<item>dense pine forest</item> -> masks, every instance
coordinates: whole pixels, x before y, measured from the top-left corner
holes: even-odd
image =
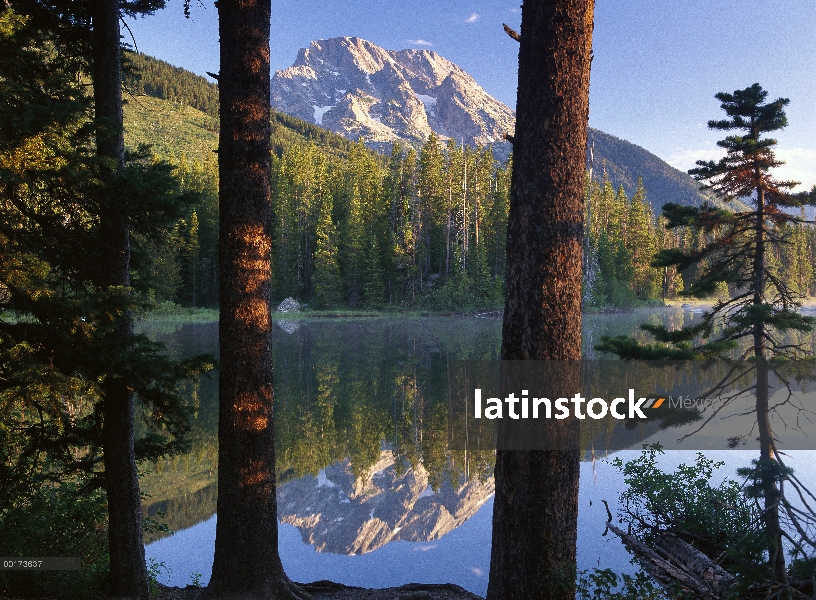
[[[456,359],[578,359],[584,343],[598,352],[642,351],[639,339],[603,336],[592,346],[592,330],[581,325],[581,310],[619,309],[684,297],[753,299],[731,314],[725,301],[683,331],[652,324],[644,329],[687,359],[692,336],[712,334],[711,315],[718,311],[754,336],[755,358],[764,360],[767,336],[771,353],[801,346],[771,338],[771,326],[808,338],[816,319],[798,314],[800,298],[816,294],[816,229],[787,195],[768,196],[773,227],[764,238],[762,186],[720,196],[758,197],[756,212],[687,206],[653,181],[661,165],[644,164],[641,175],[599,161],[582,176],[586,132],[570,137],[581,107],[531,144],[518,143],[516,158],[498,161],[490,149],[469,147],[433,135],[415,146],[395,144],[387,155],[296,118],[273,112],[266,139],[269,80],[256,77],[249,93],[229,77],[241,61],[222,62],[220,124],[218,87],[205,79],[143,55],[128,53],[124,74],[119,68],[119,11],[152,11],[160,2],[56,4],[39,15],[0,9],[0,395],[0,555],[82,556],[84,571],[34,579],[30,573],[0,574],[0,592],[78,596],[109,587],[111,597],[150,597],[156,582],[144,561],[143,536],[168,532],[158,509],[143,520],[139,508],[151,495],[168,504],[190,462],[199,461],[198,481],[181,482],[212,508],[214,479],[219,479],[219,524],[210,597],[230,563],[280,565],[273,503],[277,486],[350,458],[353,478],[364,481],[387,445],[399,473],[424,465],[430,490],[495,473],[493,549],[525,548],[490,570],[494,583],[519,556],[568,566],[530,583],[531,591],[556,574],[571,586],[577,536],[553,533],[577,530],[579,458],[605,430],[557,430],[580,444],[554,455],[544,470],[526,457],[512,464],[506,450],[452,450],[449,393],[460,383],[450,365]],[[150,338],[151,311],[217,306],[221,298],[220,322],[210,324],[211,355],[195,355]],[[309,323],[269,319],[269,306],[291,297],[315,311],[417,311],[406,318],[332,320],[319,338]],[[562,96],[588,99],[591,2],[583,2],[590,17],[579,19],[584,43],[581,92]],[[776,502],[776,481],[756,464],[761,486],[741,493]],[[270,40],[252,46],[238,29],[222,41],[254,59]],[[500,311],[508,300],[501,334],[494,321],[450,314]],[[527,96],[532,109],[519,110],[521,133],[542,107]],[[550,276],[529,250],[546,240]],[[782,545],[779,523],[768,527],[771,558]],[[730,174],[701,161],[700,182]],[[269,14],[244,12],[246,32]],[[706,350],[721,355],[733,340],[716,339]],[[493,442],[493,433],[467,427],[467,436]],[[781,98],[768,131],[784,126]],[[768,399],[756,394],[758,418],[769,415]],[[541,90],[549,78],[530,78],[527,90]],[[232,113],[264,105],[241,123]],[[769,424],[763,434],[766,457],[774,439]],[[425,311],[442,313],[433,332]],[[759,276],[751,279],[737,270],[751,264]],[[251,554],[250,532],[266,555]],[[573,506],[549,522],[535,519]],[[198,379],[217,365],[219,379]],[[757,136],[736,142],[755,150]],[[756,233],[753,255],[744,232]],[[535,40],[536,28],[525,25],[525,38]],[[126,89],[123,126],[120,82]],[[746,228],[728,230],[737,217]],[[274,577],[287,584],[281,565]],[[542,543],[526,533],[549,535]],[[241,8],[232,2],[220,14]]]
[[[274,294],[277,302],[289,297],[320,310],[358,308],[464,311],[496,310],[503,306],[505,236],[512,156],[504,165],[495,160],[489,150],[466,147],[431,136],[420,148],[396,145],[388,157],[314,125],[281,113],[273,113],[273,184]],[[217,171],[215,149],[217,142],[217,86],[198,76],[143,55],[128,52],[129,75],[125,136],[129,145],[150,144],[150,153],[174,164],[183,187],[195,198],[187,217],[178,222],[159,239],[135,239],[134,265],[142,286],[156,301],[191,306],[217,305]],[[626,307],[679,296],[694,278],[694,272],[650,267],[654,253],[665,248],[693,249],[704,247],[706,234],[683,227],[667,232],[655,208],[665,203],[639,180],[632,195],[603,165],[596,165],[596,177],[586,179],[587,224],[584,303],[587,308]],[[816,290],[813,258],[816,233],[810,224],[791,225],[783,243],[771,249],[770,258],[789,286],[811,296]]]

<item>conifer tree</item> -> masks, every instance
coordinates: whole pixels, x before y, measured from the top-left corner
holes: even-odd
[[[377,307],[381,305],[383,301],[384,283],[383,285],[382,253],[376,236],[368,236],[364,256],[365,265],[363,290],[364,304],[369,307]]]
[[[525,0],[522,6],[518,75],[517,119],[513,145],[513,167],[507,235],[507,289],[504,314],[501,357],[505,360],[545,360],[576,361],[581,358],[581,297],[583,230],[583,187],[589,106],[588,101],[594,0],[564,1]],[[579,463],[577,423],[560,422],[547,430],[561,444],[558,450],[515,451],[498,448],[496,455],[493,529],[488,600],[517,600],[539,598],[566,600],[575,596]],[[566,367],[564,378],[575,377],[575,370]]]
[[[418,163],[417,186],[418,201],[416,225],[419,236],[416,241],[418,245],[418,262],[420,266],[420,289],[422,289],[423,283],[432,272],[433,267],[439,274],[439,267],[444,265],[444,255],[436,249],[434,257],[435,246],[441,250],[445,246],[437,241],[443,236],[438,233],[443,219],[439,216],[446,204],[445,187],[444,155],[438,141],[436,134],[432,132],[420,151]]]
[[[638,183],[634,194],[628,204],[627,221],[629,253],[632,260],[632,286],[635,297],[644,300],[654,297],[657,285],[655,268],[651,267],[651,261],[654,254],[657,249],[653,215],[646,199],[646,191],[643,185],[642,178],[638,178]]]
[[[19,3],[24,13],[0,8],[0,29],[2,129],[0,183],[4,202],[0,230],[3,308],[23,316],[22,322],[2,323],[3,397],[9,403],[3,413],[24,418],[34,410],[44,416],[42,429],[25,428],[25,451],[19,457],[47,458],[51,471],[30,474],[36,484],[79,474],[106,488],[108,499],[111,590],[118,597],[146,598],[149,591],[142,544],[139,490],[135,460],[157,457],[177,449],[187,425],[185,409],[175,385],[189,371],[161,357],[158,346],[131,332],[132,314],[143,305],[130,291],[129,246],[131,233],[149,239],[157,237],[155,229],[179,218],[178,187],[168,164],[146,161],[142,153],[126,155],[120,145],[121,123],[117,121],[119,79],[113,78],[116,89],[104,89],[118,65],[118,29],[119,7],[100,2],[95,7],[94,35],[90,37],[86,21],[69,11],[89,9],[83,2],[62,6],[64,13],[48,5]],[[88,59],[94,57],[95,127],[88,127],[89,98],[80,81],[87,76]],[[134,395],[139,395],[149,434],[134,444]],[[87,46],[60,48],[69,34],[91,44],[97,54],[86,56]],[[77,414],[73,405],[79,391],[89,407]],[[110,54],[100,59],[101,46]],[[20,380],[23,365],[29,374]],[[88,152],[96,140],[97,153]],[[149,224],[140,212],[151,215]]]
[[[417,247],[420,236],[420,206],[416,188],[417,176],[417,156],[414,149],[410,148],[407,152],[404,159],[400,181],[401,195],[401,220],[398,232],[398,244],[396,254],[397,266],[402,272],[402,291],[405,295],[406,302],[410,299],[410,304],[415,304],[419,272],[419,266],[417,260]]]
[[[271,200],[272,210],[272,230],[275,241],[273,248],[273,277],[275,296],[282,299],[291,296],[298,296],[298,253],[297,200],[296,188],[293,178],[291,161],[287,153],[283,158],[272,157],[272,196]],[[292,149],[292,154],[300,151],[297,149]]]
[[[352,188],[348,206],[348,217],[345,225],[342,269],[347,298],[351,307],[355,308],[361,305],[363,301],[363,295],[364,281],[367,259],[369,255],[366,243],[366,234],[362,203],[359,189],[355,184]]]
[[[135,397],[122,378],[112,377],[107,379],[102,390],[105,407],[103,434],[105,454],[105,470],[110,479],[106,487],[109,503],[109,538],[111,546],[111,585],[114,596],[147,599],[149,592],[142,540],[141,517],[141,501],[134,452],[134,421]],[[91,47],[97,157],[106,160],[99,176],[105,183],[113,180],[124,170],[124,149],[121,81],[120,12],[118,0],[97,0],[91,3],[92,36]],[[101,280],[102,285],[126,290],[131,284],[130,261],[130,229],[126,204],[109,190],[100,203],[100,237],[104,246],[103,252],[105,268]],[[127,348],[133,333],[133,316],[129,310],[118,316],[116,329],[110,336],[109,343]]]
[[[164,6],[164,0],[146,0],[120,3],[116,0],[93,0],[53,5],[34,3],[24,7],[44,22],[51,22],[54,43],[67,49],[67,53],[81,58],[89,67],[93,89],[96,156],[99,160],[98,178],[109,188],[100,191],[98,210],[100,261],[96,284],[127,294],[131,284],[130,213],[123,197],[114,191],[125,167],[122,115],[120,14],[149,14]],[[111,588],[114,596],[144,598],[149,593],[141,535],[141,504],[134,452],[134,424],[135,396],[122,377],[111,376],[104,380],[101,390],[104,400],[103,444],[109,512],[109,533],[111,560]],[[116,317],[116,329],[110,332],[107,343],[126,352],[133,342],[133,312],[125,309]]]
[[[809,296],[813,280],[813,273],[812,250],[808,234],[812,227],[807,220],[803,206],[799,215],[800,222],[780,225],[780,243],[775,246],[774,251],[778,255],[779,265],[779,271],[778,275],[793,292],[802,297]]]
[[[387,225],[382,233],[385,251],[382,260],[384,266],[383,275],[386,293],[389,303],[401,300],[401,295],[397,291],[399,287],[397,271],[400,252],[399,242],[401,229],[401,224],[404,220],[404,204],[401,197],[402,193],[402,171],[404,154],[400,143],[394,143],[382,187],[382,202],[386,213]]]
[[[198,161],[188,161],[183,155],[176,167],[183,193],[194,198],[194,207],[189,222],[186,226],[185,257],[183,264],[182,286],[176,300],[179,304],[188,305],[203,306],[217,306],[217,270],[215,266],[217,262],[217,166],[213,161],[203,164]]]
[[[314,259],[313,292],[311,303],[315,308],[338,308],[342,299],[342,284],[338,262],[337,239],[336,228],[332,219],[332,206],[331,197],[327,196],[323,201],[318,218]]]
[[[220,208],[220,235],[219,240],[221,283],[219,333],[221,368],[219,383],[219,411],[218,516],[212,577],[205,593],[206,598],[288,598],[309,597],[286,577],[279,555],[275,464],[274,398],[272,368],[270,189],[271,172],[270,101],[270,0],[246,2],[222,0],[218,3],[220,44],[220,134],[219,138]]]
[[[496,170],[493,181],[493,190],[489,197],[490,205],[486,212],[488,216],[488,224],[486,228],[488,232],[488,248],[487,259],[494,282],[504,280],[506,261],[506,228],[509,205],[509,183],[512,166],[512,157],[506,165],[500,167]]]
[[[190,302],[192,307],[197,307],[197,295],[198,273],[200,257],[199,226],[198,216],[195,210],[191,213],[188,235],[187,251],[188,253],[188,267],[190,272],[191,286],[191,293]]]
[[[386,270],[386,275],[389,301],[394,303],[413,302],[410,292],[416,274],[415,263],[415,249],[412,224],[415,195],[414,185],[416,162],[416,151],[409,147],[406,153],[398,142],[393,149],[387,175],[383,187],[383,197],[388,204],[390,216],[390,225],[387,237],[387,244],[390,248]]]
[[[672,332],[661,326],[641,325],[652,334],[657,342],[642,345],[627,337],[604,338],[598,349],[613,352],[624,358],[687,358],[736,355],[741,358],[753,357],[756,361],[756,416],[761,456],[750,476],[765,503],[763,518],[767,538],[768,578],[781,586],[782,597],[790,598],[779,510],[784,503],[779,483],[788,474],[779,461],[770,419],[767,359],[775,357],[798,357],[806,350],[802,345],[783,343],[778,334],[788,331],[811,331],[816,321],[797,312],[802,297],[771,265],[773,246],[783,243],[783,228],[800,220],[789,211],[809,200],[808,196],[793,196],[788,192],[797,182],[775,180],[769,170],[782,164],[772,152],[777,140],[761,136],[786,127],[787,121],[783,108],[790,102],[785,97],[766,103],[767,93],[758,83],[745,89],[716,95],[728,119],[708,121],[710,129],[742,131],[742,135],[731,135],[717,143],[727,154],[718,161],[701,161],[689,172],[726,202],[739,198],[754,209],[728,211],[707,205],[694,207],[666,204],[663,209],[668,228],[686,227],[697,235],[699,241],[680,249],[662,249],[652,263],[659,267],[676,267],[683,272],[696,265],[698,270],[686,294],[705,298],[726,284],[736,291],[733,296],[720,298],[697,324]]]

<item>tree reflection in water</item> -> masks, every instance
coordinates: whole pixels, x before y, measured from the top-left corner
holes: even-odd
[[[498,357],[501,327],[499,320],[450,317],[337,320],[288,318],[285,329],[276,325],[274,339],[279,519],[298,528],[301,541],[324,553],[361,555],[392,542],[437,540],[469,519],[486,503],[491,506],[493,455],[475,455],[448,449],[448,361],[460,359],[487,360]],[[179,532],[211,517],[215,511],[215,475],[217,471],[217,378],[216,374],[189,391],[198,398],[191,453],[149,465],[141,483],[149,494],[145,512]],[[584,321],[584,346],[606,334],[630,333],[644,320],[678,326],[695,318],[694,313],[680,309],[648,309],[620,315],[586,315]],[[217,353],[216,325],[185,325],[176,331],[153,332],[174,354]],[[596,536],[602,532],[606,514],[598,502],[591,508],[582,500],[582,519],[597,519]],[[605,470],[599,466],[594,482],[591,465],[583,465],[586,484],[602,488]],[[614,501],[619,490],[604,489],[598,498]],[[163,535],[159,532],[145,536],[148,543]]]
[[[434,540],[470,517],[492,493],[493,455],[489,452],[478,453],[448,450],[447,363],[457,359],[491,360],[497,357],[500,346],[500,321],[487,319],[440,317],[434,318],[299,321],[300,327],[277,328],[274,345],[276,443],[279,495],[288,508],[279,510],[280,519],[299,524],[305,540],[324,540],[316,545],[317,549],[351,554],[369,551],[393,539]],[[142,478],[142,487],[148,492],[147,513],[176,531],[208,517],[215,511],[215,498],[211,490],[217,470],[217,383],[215,375],[190,392],[197,395],[198,407],[190,454],[156,462]],[[168,343],[168,351],[182,355],[190,351],[217,352],[216,325],[196,325],[157,335]],[[343,492],[344,497],[332,514],[345,507],[349,517],[334,516],[330,527],[309,504],[327,502],[329,491]],[[314,487],[315,476],[335,473],[338,482]],[[310,486],[320,493],[312,500],[303,490]],[[149,542],[163,535],[158,531],[145,539]],[[375,517],[361,518],[374,511]]]

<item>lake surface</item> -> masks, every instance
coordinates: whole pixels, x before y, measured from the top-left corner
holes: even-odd
[[[501,320],[467,317],[358,319],[290,319],[276,322],[274,347],[280,555],[288,575],[295,581],[331,580],[364,587],[389,587],[411,582],[453,582],[482,596],[487,592],[493,499],[492,454],[447,449],[447,377],[451,360],[492,360],[500,356]],[[197,576],[203,585],[209,580],[214,548],[217,462],[217,373],[189,390],[196,407],[191,453],[149,465],[141,485],[150,494],[145,511],[176,531],[171,537],[157,532],[146,534],[146,557],[166,566],[158,580],[183,587]],[[624,482],[605,456],[581,464],[579,536],[579,568],[609,567],[619,571],[632,571],[628,555],[616,536],[602,536],[607,516],[601,500],[608,500],[613,511]],[[631,334],[642,321],[677,327],[699,318],[699,314],[674,307],[584,316],[584,356],[593,357],[592,347],[603,335]],[[146,329],[148,334],[167,343],[168,351],[179,356],[217,352],[217,323]],[[706,455],[726,462],[719,475],[734,476],[737,467],[748,465],[755,451],[711,451]],[[695,452],[673,450],[662,459],[666,469],[694,460]],[[807,474],[814,452],[796,452],[789,461],[799,475]],[[637,450],[617,453],[626,460],[638,456]]]

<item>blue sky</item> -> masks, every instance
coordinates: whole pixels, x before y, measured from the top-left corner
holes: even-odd
[[[777,171],[777,177],[802,181],[807,188],[816,185],[816,0],[596,0],[590,99],[590,125],[642,146],[683,171],[694,166],[695,159],[717,159],[722,155],[714,143],[724,134],[707,130],[706,121],[724,116],[713,94],[760,83],[772,97],[789,97],[788,128],[777,134],[779,157],[790,163]],[[271,63],[274,71],[291,66],[299,50],[312,40],[338,36],[360,36],[390,50],[411,47],[432,49],[467,70],[490,94],[514,108],[517,83],[517,44],[502,31],[503,22],[517,29],[520,24],[520,0],[273,0]],[[169,0],[167,9],[144,19],[128,21],[139,50],[200,74],[218,71],[217,12],[211,0],[193,1],[191,20],[184,20],[181,0]]]

